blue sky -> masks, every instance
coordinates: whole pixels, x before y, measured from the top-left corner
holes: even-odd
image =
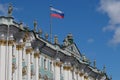
[[[106,65],[107,69],[106,72],[107,70],[108,75],[112,75],[113,79],[114,80],[119,80],[120,62],[120,36],[120,0],[53,0],[52,3],[53,7],[54,7],[63,11],[64,11],[65,15],[65,17],[64,19],[60,19],[52,18],[52,25],[53,35],[58,35],[59,41],[62,45],[62,42],[65,37],[68,33],[72,33],[74,37],[74,40],[78,46],[82,54],[84,54],[93,62],[94,59],[96,59],[97,63],[97,67],[100,69],[102,69],[103,65]],[[49,33],[49,27],[50,21],[49,10],[50,0],[0,0],[0,15],[6,15],[8,3],[12,3],[14,7],[13,15],[16,21],[23,21],[25,25],[28,25],[32,30],[33,28],[33,20],[37,20],[38,24],[38,28],[40,28],[42,29],[44,33]]]

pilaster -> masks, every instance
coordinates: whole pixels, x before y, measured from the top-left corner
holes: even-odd
[[[0,80],[5,80],[5,59],[6,49],[5,51],[6,45],[5,47],[6,41],[4,40],[0,40]]]
[[[23,42],[22,44],[22,39],[21,42],[16,45],[16,53],[17,51],[16,56],[16,60],[17,68],[16,72],[17,76],[16,74],[16,80],[22,80],[22,50],[24,46]]]
[[[84,75],[84,80],[88,80],[88,76],[86,75]]]
[[[39,65],[38,64],[39,52],[35,52],[34,54],[35,62],[35,80],[38,80],[39,78]]]
[[[62,64],[63,63],[59,61],[61,60],[56,59],[54,62],[54,76],[55,74],[54,79],[56,80],[60,80],[60,77],[61,73],[60,72],[60,68]]]
[[[32,48],[28,48],[27,50],[26,48],[26,52],[27,64],[27,80],[30,80],[31,78],[31,67],[30,56],[33,50]]]
[[[72,77],[71,74],[72,76],[71,70],[72,68],[70,63],[65,63],[63,67],[64,71],[64,80],[71,80],[72,78]]]
[[[8,63],[8,79],[11,80],[12,80],[12,55],[13,51],[12,53],[13,47],[14,43],[13,45],[14,41],[13,40],[9,40],[8,43],[8,60],[9,58]]]
[[[75,73],[76,77],[75,75],[76,79],[77,80],[78,80],[79,73],[78,69]]]

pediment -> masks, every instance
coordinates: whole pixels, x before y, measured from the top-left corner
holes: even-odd
[[[65,50],[72,54],[73,55],[80,58],[81,56],[82,58],[82,56],[76,44],[74,43],[70,45],[65,48]]]

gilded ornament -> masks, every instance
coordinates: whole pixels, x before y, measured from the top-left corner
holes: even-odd
[[[26,48],[26,54],[30,54],[33,50],[32,48],[28,48],[27,50]]]

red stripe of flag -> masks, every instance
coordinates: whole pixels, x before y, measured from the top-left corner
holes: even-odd
[[[56,14],[52,13],[51,15],[52,17],[61,18],[61,19],[65,17],[59,14]]]

